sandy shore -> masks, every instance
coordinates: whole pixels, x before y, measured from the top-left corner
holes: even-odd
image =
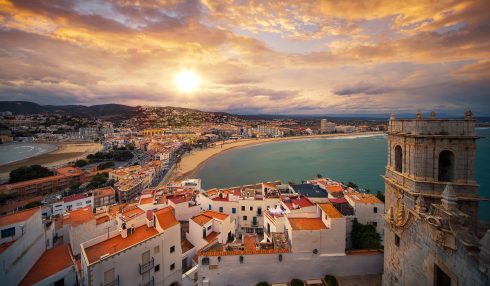
[[[52,167],[64,164],[73,161],[84,158],[90,153],[94,153],[102,149],[102,145],[98,143],[71,143],[67,144],[55,144],[59,147],[54,151],[11,163],[0,166],[0,179],[8,178],[10,171],[17,168],[28,165],[43,165],[47,167]]]
[[[335,134],[328,134],[304,136],[273,138],[257,139],[246,139],[235,141],[226,141],[223,145],[221,141],[215,143],[215,146],[201,150],[194,150],[190,153],[183,156],[179,164],[174,169],[165,182],[169,182],[175,180],[181,180],[187,178],[191,178],[198,169],[206,163],[206,161],[223,152],[233,149],[253,145],[275,142],[293,140],[300,140],[320,138],[332,138],[356,136],[368,136],[384,134],[384,132],[367,132],[357,133]]]

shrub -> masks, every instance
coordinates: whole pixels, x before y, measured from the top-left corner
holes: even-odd
[[[39,165],[33,165],[31,166],[27,166],[21,167],[11,171],[10,174],[9,183],[13,183],[25,181],[40,178],[51,176],[55,174],[47,168]]]
[[[352,243],[352,247],[355,249],[377,249],[381,248],[381,237],[376,231],[375,227],[371,225],[365,225],[358,222],[357,219],[354,219],[352,227],[351,237]]]
[[[302,280],[298,279],[292,279],[290,283],[291,285],[292,286],[304,286],[304,284]]]
[[[88,164],[89,163],[85,160],[82,159],[78,160],[77,160],[74,165],[77,167],[82,167]]]
[[[337,280],[334,276],[328,275],[327,274],[324,278],[324,279],[328,286],[337,286],[338,284]]]
[[[113,161],[108,161],[110,162],[105,162],[98,165],[97,168],[99,170],[101,170],[109,168],[116,166],[115,165]]]
[[[257,283],[256,286],[270,286],[270,284],[268,282],[264,281]]]

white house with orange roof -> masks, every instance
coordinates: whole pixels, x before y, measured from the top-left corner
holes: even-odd
[[[2,216],[0,218],[0,230],[1,234],[0,247],[0,280],[3,285],[18,285],[28,272],[34,265],[48,247],[52,247],[51,236],[46,234],[44,225],[42,221],[41,208],[38,207]]]
[[[202,210],[210,210],[223,213],[230,215],[233,220],[238,219],[238,210],[239,206],[238,202],[241,194],[239,188],[231,188],[227,189],[220,190],[216,189],[211,189],[206,191],[200,192],[197,196],[196,201],[199,203]]]
[[[376,229],[376,231],[380,234],[382,242],[384,235],[384,220],[383,216],[384,212],[384,203],[375,196],[371,194],[367,194],[356,192],[345,192],[345,198],[354,209],[354,216],[358,221],[360,223],[373,225]]]
[[[81,246],[81,264],[83,285],[153,285],[174,286],[181,285],[182,275],[182,253],[180,235],[180,224],[175,217],[173,208],[167,207],[153,213],[152,217],[147,217],[145,221],[138,221],[131,227],[123,227],[85,242]]]
[[[118,227],[116,221],[105,214],[95,216],[91,207],[86,207],[74,211],[68,212],[63,215],[63,227],[62,231],[63,237],[63,241],[70,244],[72,252],[75,256],[80,254],[80,244],[97,236],[113,231]]]
[[[187,240],[198,250],[212,242],[216,241],[220,243],[225,243],[235,235],[235,223],[232,221],[230,216],[226,214],[207,210],[196,216],[192,217],[189,221],[189,231],[186,235]]]
[[[201,209],[200,205],[195,202],[192,191],[186,193],[169,195],[167,197],[167,201],[168,205],[173,207],[175,211],[175,215],[178,221],[187,221],[200,213]]]

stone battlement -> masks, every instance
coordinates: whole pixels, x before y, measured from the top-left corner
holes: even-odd
[[[389,124],[388,133],[395,134],[402,134],[418,136],[425,135],[456,136],[476,136],[475,131],[475,120],[473,120],[471,111],[467,111],[465,115],[465,119],[437,119],[435,112],[431,112],[430,118],[424,119],[419,111],[414,119],[395,119],[395,115],[391,113]]]

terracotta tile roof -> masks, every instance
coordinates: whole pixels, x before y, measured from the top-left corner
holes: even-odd
[[[291,210],[297,209],[293,206],[298,206],[301,208],[309,207],[314,205],[307,197],[300,195],[302,196],[289,197],[289,200],[287,199],[288,197],[284,197],[283,196],[282,201],[287,208]]]
[[[153,197],[148,197],[150,198],[141,198],[139,204],[141,205],[148,204],[152,204],[153,202]]]
[[[225,220],[225,219],[230,216],[224,213],[221,213],[208,210],[206,211],[205,211],[201,214],[220,220]]]
[[[356,192],[352,192],[346,194],[350,199],[357,203],[376,204],[383,204],[381,200],[380,200],[375,196],[371,194],[367,194]]]
[[[141,242],[156,235],[158,235],[158,231],[153,227],[149,228],[145,225],[139,227],[134,229],[133,233],[124,238],[120,235],[111,238],[89,247],[85,249],[85,253],[90,264],[95,262],[99,260],[101,256],[108,254],[111,255]]]
[[[255,235],[246,235],[244,238],[244,244],[245,250],[256,250],[256,239]]]
[[[0,227],[1,227],[17,223],[22,222],[27,220],[41,209],[40,207],[37,207],[29,209],[10,214],[5,215],[0,217]]]
[[[321,218],[287,218],[289,221],[293,230],[317,230],[326,229],[326,227]]]
[[[198,224],[202,226],[203,225],[207,223],[212,220],[212,217],[207,216],[203,214],[199,214],[199,215],[192,217],[191,219]]]
[[[339,218],[344,216],[332,205],[328,203],[322,203],[317,205],[319,205],[319,206],[325,213],[329,218]]]
[[[63,215],[63,224],[69,224],[73,226],[74,226],[85,223],[92,220],[95,220],[95,217],[93,213],[91,208],[87,207],[69,212],[68,215]]]
[[[121,214],[123,218],[123,220],[128,221],[138,216],[145,214],[145,211],[137,207],[133,207],[135,208],[125,208]]]
[[[90,197],[88,193],[79,193],[81,194],[76,194],[68,196],[63,198],[63,202],[68,203],[66,202],[71,202],[76,200],[85,199]]]
[[[217,256],[244,255],[265,254],[286,253],[288,253],[291,251],[287,249],[260,249],[258,250],[248,250],[226,251],[208,251],[198,252],[198,254],[194,257],[203,256]]]
[[[212,231],[214,232],[212,232],[205,238],[208,243],[212,241],[218,237],[219,233]]]
[[[70,252],[69,246],[70,245],[66,244],[61,246],[46,250],[37,261],[24,278],[19,285],[32,285],[73,265],[73,261]]]
[[[212,189],[205,192],[208,196],[216,195],[218,194],[218,190],[216,189]]]
[[[48,182],[52,182],[58,180],[66,178],[65,176],[61,175],[54,175],[56,176],[51,176],[42,178],[25,181],[16,183],[2,185],[1,188],[7,191],[16,188],[20,188],[32,185],[40,184]]]
[[[96,189],[92,191],[94,195],[94,198],[107,197],[105,196],[115,195],[115,190],[111,187],[106,187],[102,188]]]
[[[83,174],[82,170],[78,168],[74,167],[62,167],[64,168],[60,168],[56,169],[56,173],[60,175],[67,176],[74,176]]]
[[[168,196],[167,198],[175,204],[184,203],[189,201],[189,198],[185,195],[180,195],[176,196]]]
[[[165,230],[166,229],[170,228],[180,223],[179,222],[175,217],[174,210],[172,207],[166,207],[159,210],[154,213],[156,217],[161,228]]]
[[[97,218],[96,219],[96,225],[104,223],[108,221],[110,221],[110,217],[108,215],[105,215],[101,216]]]
[[[328,192],[343,192],[344,190],[344,189],[340,184],[338,185],[324,185]]]

